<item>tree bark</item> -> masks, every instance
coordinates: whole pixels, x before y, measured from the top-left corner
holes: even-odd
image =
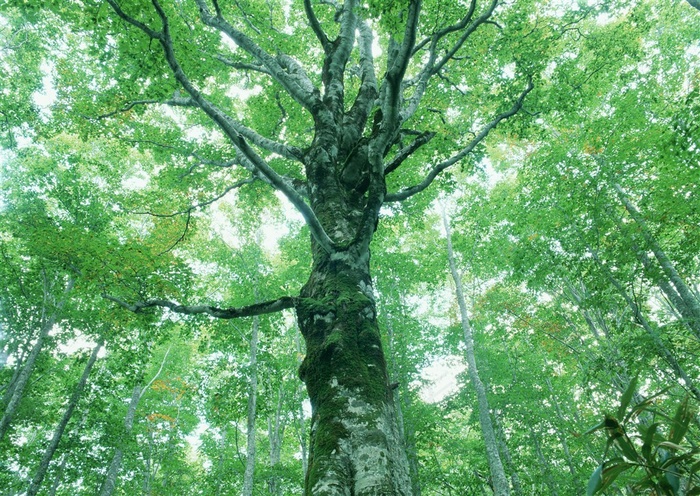
[[[34,496],[38,493],[51,461],[59,444],[68,423],[81,396],[90,373],[97,359],[98,354],[104,343],[104,338],[100,338],[92,353],[76,386],[61,420],[55,430],[52,438],[46,450],[35,475],[31,482],[27,492],[27,496]]]
[[[376,308],[369,272],[369,249],[360,250],[350,249],[333,257],[317,249],[310,279],[302,290],[302,297],[296,309],[299,325],[306,342],[307,353],[298,373],[306,385],[312,409],[309,457],[304,494],[310,496],[362,496],[411,495],[411,486],[407,461],[400,436],[376,316]]]
[[[496,437],[491,417],[489,405],[485,387],[479,376],[474,351],[474,345],[473,334],[469,318],[460,275],[455,262],[451,239],[451,231],[447,217],[443,209],[442,216],[446,236],[448,261],[452,277],[455,283],[456,294],[460,313],[465,346],[465,351],[468,367],[468,374],[477,396],[480,425],[484,439],[488,463],[493,483],[494,495],[499,496],[505,496],[510,495],[510,488],[500,456]]]

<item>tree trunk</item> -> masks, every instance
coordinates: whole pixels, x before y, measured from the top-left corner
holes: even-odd
[[[300,384],[296,391],[295,401],[297,405],[298,424],[299,432],[299,444],[301,453],[302,473],[305,479],[308,469],[308,455],[306,426],[306,422],[303,404],[305,396],[303,388]],[[295,341],[298,357],[303,356],[301,345],[299,332],[295,332]],[[302,360],[298,359],[297,365],[301,367]]]
[[[555,429],[561,443],[570,473],[572,477],[573,486],[576,490],[577,493],[581,493],[583,485],[579,479],[577,471],[568,446],[567,437],[561,426],[566,420],[560,406],[558,399],[551,382],[550,378],[546,377],[546,383],[550,393],[550,397],[554,405],[557,414],[558,422],[555,422]]]
[[[48,495],[49,496],[55,496],[57,490],[60,485],[63,475],[67,461],[67,453],[64,453],[61,458],[61,462],[58,469]]]
[[[16,412],[28,381],[32,373],[38,357],[42,349],[45,339],[53,327],[58,317],[59,312],[63,308],[68,294],[72,290],[74,283],[74,279],[70,277],[64,289],[62,298],[56,305],[53,312],[47,317],[43,319],[43,323],[36,342],[31,351],[27,359],[12,388],[12,392],[9,396],[2,419],[0,419],[0,440],[2,440]],[[44,291],[45,299],[49,298],[49,292],[48,285],[45,284]]]
[[[46,450],[27,492],[27,496],[34,496],[38,493],[51,461],[67,425],[80,398],[90,373],[97,359],[98,354],[104,343],[104,338],[100,338],[98,343],[93,350],[80,379],[75,388],[61,420],[55,430],[49,445]]]
[[[299,325],[306,342],[306,356],[299,370],[300,376],[306,385],[312,409],[309,457],[304,494],[308,496],[365,496],[412,495],[407,459],[399,432],[376,315],[376,308],[369,271],[369,249],[359,249],[355,245],[346,251],[334,253],[333,258],[316,247],[312,272],[309,280],[303,288],[297,308]]]
[[[478,406],[480,424],[484,440],[489,467],[493,483],[494,495],[499,496],[505,496],[510,494],[510,488],[499,453],[497,441],[490,414],[490,409],[485,388],[479,376],[474,351],[474,342],[460,275],[455,262],[451,239],[451,233],[448,220],[443,209],[442,215],[446,236],[448,261],[452,277],[455,283],[456,292],[460,313],[464,337],[465,351],[468,367],[468,375],[476,393]]]
[[[100,490],[100,496],[111,496],[116,486],[117,477],[120,469],[124,451],[123,442],[129,438],[133,429],[133,425],[136,409],[142,395],[142,388],[138,385],[134,387],[131,398],[124,421],[124,427],[123,438],[116,449],[108,468],[106,477]]]
[[[260,317],[253,317],[250,342],[249,367],[249,389],[248,393],[246,435],[247,440],[246,455],[246,464],[245,468],[242,495],[245,496],[252,496],[253,492],[254,475],[256,456],[256,442],[255,438],[256,420],[257,387],[257,356],[258,336]]]
[[[539,436],[534,427],[530,429],[530,436],[538,458],[546,484],[549,490],[549,494],[552,496],[559,496],[557,486],[554,481],[552,475],[549,464],[542,451]]]
[[[614,186],[619,198],[632,218],[639,227],[644,238],[659,264],[663,272],[674,287],[678,295],[682,301],[681,305],[676,307],[688,322],[689,326],[693,329],[696,336],[700,340],[700,303],[678,272],[673,264],[652,234],[641,214],[637,209],[630,201],[619,185],[615,184]]]
[[[278,496],[281,494],[279,482],[279,478],[275,472],[276,468],[280,461],[282,440],[285,426],[282,420],[282,412],[284,397],[284,377],[279,386],[277,396],[277,400],[275,408],[268,418],[268,436],[270,445],[269,454],[269,463],[272,474],[268,481],[268,492],[274,496]]]
[[[494,414],[493,417],[496,434],[500,452],[502,456],[505,467],[509,472],[513,491],[511,492],[516,496],[522,496],[523,494],[522,487],[519,476],[507,445],[504,431],[498,414]]]
[[[642,313],[638,305],[622,285],[612,274],[600,260],[596,251],[589,248],[589,250],[597,264],[606,275],[609,280],[623,298],[632,312],[636,321],[647,333],[651,338],[659,355],[664,358],[675,374],[677,379],[692,393],[694,397],[700,400],[700,391],[678,362],[673,354],[668,349],[660,338],[658,333],[647,320]]]
[[[386,314],[387,341],[389,348],[389,374],[391,382],[396,385],[394,391],[394,398],[400,435],[404,441],[406,453],[408,460],[411,479],[413,496],[421,496],[421,487],[418,472],[418,459],[414,432],[410,424],[407,425],[404,419],[403,408],[404,402],[410,409],[410,401],[406,395],[402,395],[400,386],[408,382],[406,377],[400,377],[396,362],[397,353],[394,347],[395,337],[393,320],[393,316],[387,309],[383,309],[382,313]],[[398,298],[401,305],[403,305],[399,292],[393,286],[391,295],[387,295],[387,298]]]

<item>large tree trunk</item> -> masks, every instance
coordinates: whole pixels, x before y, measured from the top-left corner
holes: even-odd
[[[469,378],[476,393],[480,424],[486,450],[487,459],[493,484],[493,488],[495,496],[506,496],[510,494],[510,488],[500,456],[495,432],[491,418],[490,409],[485,387],[479,376],[474,351],[474,343],[471,325],[468,315],[461,279],[455,262],[451,239],[451,231],[444,210],[442,214],[447,242],[447,252],[450,271],[455,284],[458,305],[460,312],[462,327],[464,335],[465,351],[468,367]]]
[[[300,368],[300,376],[306,385],[312,408],[309,460],[304,494],[316,496],[338,496],[411,495],[411,486],[407,461],[400,436],[376,316],[376,309],[369,272],[369,250],[356,250],[352,248],[333,257],[317,250],[310,279],[304,287],[297,309],[299,325],[306,342],[307,354]]]

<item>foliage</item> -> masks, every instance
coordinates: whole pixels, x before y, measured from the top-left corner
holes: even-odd
[[[631,401],[638,385],[636,376],[620,399],[620,404],[615,415],[607,414],[601,423],[589,430],[587,434],[601,430],[606,433],[607,439],[603,460],[589,480],[587,494],[591,495],[601,492],[614,483],[619,476],[626,476],[629,488],[639,494],[675,495],[680,494],[700,494],[700,449],[689,440],[697,435],[690,432],[694,427],[693,422],[697,414],[697,402],[687,396],[675,401],[676,405],[675,414],[669,415],[657,405],[659,398],[665,391],[650,396],[636,404]],[[609,454],[612,447],[616,457]]]

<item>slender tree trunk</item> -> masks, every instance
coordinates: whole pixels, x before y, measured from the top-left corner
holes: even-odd
[[[678,362],[675,357],[667,348],[659,336],[658,333],[646,319],[637,304],[620,283],[600,260],[595,250],[589,249],[589,250],[597,264],[604,272],[611,283],[623,298],[632,312],[635,319],[642,327],[652,339],[659,355],[664,358],[674,372],[676,376],[687,389],[700,401],[700,391]]]
[[[558,490],[552,476],[550,466],[542,451],[540,442],[539,435],[534,428],[530,428],[530,436],[538,458],[546,484],[549,490],[549,494],[553,496],[559,496]]]
[[[7,403],[2,419],[0,419],[0,440],[2,440],[18,408],[26,386],[32,373],[38,357],[42,349],[45,339],[57,320],[59,314],[65,303],[68,294],[72,290],[74,283],[74,279],[70,277],[64,289],[62,298],[56,305],[53,312],[47,317],[43,319],[43,323],[37,339],[12,388],[12,392]],[[48,285],[45,284],[44,291],[45,295],[45,299],[49,299],[49,292]]]
[[[269,459],[270,467],[272,474],[268,481],[268,492],[275,496],[281,496],[281,489],[279,483],[279,478],[275,473],[276,468],[280,461],[282,440],[284,429],[284,424],[282,421],[282,412],[284,397],[284,379],[281,380],[278,390],[276,406],[268,419],[268,435],[270,446]]]
[[[253,492],[254,476],[256,457],[256,442],[255,438],[256,420],[257,387],[257,356],[258,336],[260,317],[253,317],[251,333],[249,361],[250,361],[249,375],[247,411],[247,429],[246,436],[247,440],[246,455],[246,464],[245,468],[242,495],[245,496],[252,496]]]
[[[576,468],[570,453],[566,436],[561,427],[561,424],[566,421],[549,377],[546,377],[546,383],[557,414],[558,422],[555,423],[555,430],[562,446],[569,470],[572,477],[573,487],[576,488],[577,493],[580,493],[583,487],[577,473]]]
[[[485,444],[488,464],[493,482],[494,494],[498,496],[510,495],[510,489],[500,456],[495,433],[492,422],[486,390],[479,376],[474,351],[474,343],[471,325],[469,318],[460,275],[455,262],[451,239],[451,231],[444,209],[442,215],[446,234],[448,262],[453,280],[454,280],[464,336],[465,350],[470,381],[474,387],[477,397],[480,424]]]
[[[394,348],[395,336],[393,321],[393,317],[390,312],[386,311],[387,340],[389,347],[389,365],[390,379],[395,386],[394,393],[394,401],[396,405],[397,419],[401,438],[404,439],[406,454],[408,459],[412,488],[413,496],[421,496],[421,491],[420,480],[418,474],[418,463],[414,432],[410,425],[406,424],[403,413],[403,403],[405,400],[408,406],[408,400],[405,396],[401,394],[401,384],[407,382],[405,377],[400,377],[398,372],[395,357],[398,355]],[[393,289],[394,297],[399,293]]]
[[[137,385],[133,390],[132,395],[124,421],[124,427],[123,436],[118,445],[110,462],[105,479],[100,490],[100,496],[111,496],[116,486],[117,477],[120,470],[124,452],[123,444],[131,435],[133,428],[135,413],[142,394],[141,386]]]
[[[510,474],[510,478],[513,490],[512,493],[516,496],[521,496],[523,495],[521,482],[517,471],[512,459],[509,448],[508,448],[504,431],[498,414],[494,414],[493,418],[500,452],[502,456],[505,467]]]
[[[217,465],[217,476],[215,488],[215,496],[220,496],[222,492],[223,486],[223,474],[225,459],[225,451],[227,442],[228,432],[228,425],[224,424],[221,435],[221,440],[219,450],[219,455]]]
[[[49,492],[49,496],[55,496],[57,490],[60,485],[68,458],[65,452],[61,458],[61,462],[58,469],[53,481],[51,488]]]
[[[61,420],[55,429],[54,434],[46,450],[27,492],[27,496],[34,496],[38,493],[51,461],[63,434],[83,391],[90,373],[97,359],[98,354],[104,343],[104,338],[100,338],[98,343],[93,350],[80,379],[75,388]]]
[[[674,287],[678,296],[682,302],[677,308],[687,321],[693,330],[697,338],[700,339],[700,302],[695,296],[691,290],[677,271],[674,265],[652,234],[641,214],[631,202],[618,184],[613,185],[623,205],[640,229],[643,237],[654,254],[663,272]],[[678,299],[674,297],[673,301]]]
[[[118,475],[120,470],[124,452],[124,445],[131,435],[137,407],[144,394],[161,373],[165,364],[171,348],[169,347],[165,354],[158,370],[151,380],[143,387],[136,385],[132,391],[132,395],[124,421],[124,428],[123,435],[118,444],[109,465],[105,479],[100,489],[100,496],[111,496],[115,490]]]
[[[306,427],[306,421],[304,412],[303,403],[305,396],[302,385],[297,390],[296,404],[298,405],[297,409],[299,436],[299,444],[301,453],[302,473],[305,480],[308,468],[308,449]],[[303,356],[300,337],[300,332],[295,332],[295,340],[298,357]],[[297,365],[300,367],[302,363],[302,359],[299,359]]]

